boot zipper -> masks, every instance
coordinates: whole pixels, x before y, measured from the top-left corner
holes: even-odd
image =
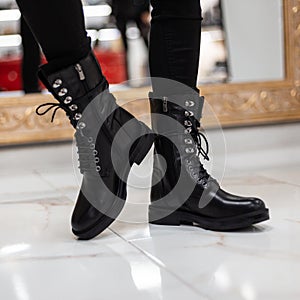
[[[80,64],[76,64],[75,67],[75,69],[78,73],[80,81],[82,81],[82,83],[86,92],[89,92],[89,87],[86,81],[86,78],[83,70],[81,65]]]
[[[76,63],[75,68],[79,75],[79,77],[81,81],[85,80],[85,75],[80,64],[77,64]]]
[[[167,97],[163,97],[163,112],[168,112],[168,103],[167,99],[169,99]]]

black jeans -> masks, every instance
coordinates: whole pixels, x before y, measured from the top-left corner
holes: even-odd
[[[149,58],[150,62],[150,73],[152,77],[161,77],[175,80],[183,83],[192,88],[197,90],[196,85],[199,57],[200,38],[201,28],[201,10],[199,0],[173,1],[175,0],[152,0],[151,3],[153,7],[150,40]],[[48,61],[50,71],[64,67],[77,61],[87,55],[90,50],[90,42],[85,30],[81,0],[17,0],[21,12],[41,46]]]
[[[40,55],[40,50],[39,46],[34,37],[23,17],[21,17],[20,31],[22,39],[23,52],[22,67],[22,77],[23,89],[25,93],[33,93],[40,92],[37,73],[38,72],[38,68],[41,62]]]

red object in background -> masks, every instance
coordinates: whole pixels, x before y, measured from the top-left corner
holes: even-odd
[[[125,53],[115,53],[106,51],[104,52],[99,51],[95,51],[95,55],[100,63],[103,73],[106,77],[109,83],[113,84],[122,82],[126,80],[125,63]],[[4,59],[0,59],[0,91],[5,91],[22,90],[21,65],[23,59],[19,56],[15,56],[13,57],[9,57]]]
[[[107,52],[95,51],[95,55],[101,65],[102,70],[109,83],[114,84],[120,83],[125,81],[127,80],[126,75],[125,53],[121,52],[122,53]]]
[[[21,77],[21,59],[17,57],[8,57],[8,58],[0,60],[0,91],[22,90]]]

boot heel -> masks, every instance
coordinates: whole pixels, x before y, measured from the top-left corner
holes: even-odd
[[[131,164],[136,163],[138,166],[141,163],[149,151],[156,137],[156,134],[154,134],[150,133],[143,136],[136,140],[132,146],[130,152],[131,153],[130,158],[130,162]]]
[[[158,217],[163,214],[162,213],[161,211],[159,212],[155,210],[150,207],[149,210],[149,223],[159,225],[179,226],[181,224],[179,215],[175,212],[172,213],[162,218],[157,219],[159,218]]]

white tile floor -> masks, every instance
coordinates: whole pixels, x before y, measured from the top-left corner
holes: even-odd
[[[300,124],[272,126],[225,130],[227,149],[227,164],[222,185],[232,192],[261,196],[271,209],[272,220],[242,231],[226,233],[212,232],[186,226],[174,227],[149,226],[146,222],[149,189],[137,188],[137,182],[142,185],[149,180],[151,161],[146,160],[140,168],[135,168],[130,179],[129,203],[118,221],[96,239],[83,242],[76,240],[70,232],[69,220],[78,186],[71,159],[72,144],[61,144],[30,147],[4,148],[0,150],[0,277],[1,300],[37,300],[150,299],[169,300],[173,299],[246,300],[296,300],[300,298]],[[211,132],[212,137],[218,133]]]

